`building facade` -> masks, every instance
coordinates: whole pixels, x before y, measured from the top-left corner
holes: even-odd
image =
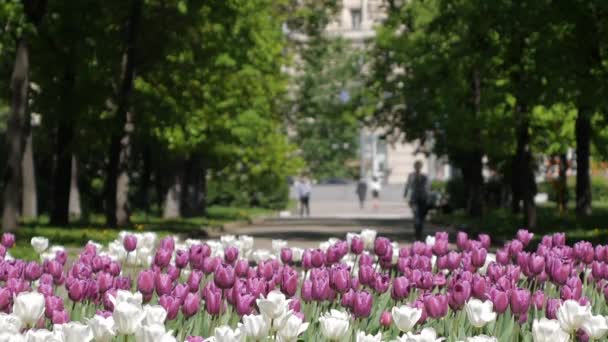
[[[388,136],[386,131],[379,128],[363,127],[360,131],[360,169],[361,177],[368,178],[375,176],[381,178],[384,183],[391,184],[397,184],[405,182],[409,173],[413,171],[413,166],[416,160],[421,160],[423,164],[423,172],[427,173],[432,179],[447,180],[451,175],[451,169],[446,161],[431,154],[422,153],[417,143],[403,143],[403,136]],[[328,35],[340,37],[349,41],[356,47],[365,47],[368,42],[372,41],[375,35],[375,26],[381,23],[386,18],[385,1],[379,0],[343,0],[341,9],[333,22],[326,28]]]

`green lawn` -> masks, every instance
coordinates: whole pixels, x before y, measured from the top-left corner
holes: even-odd
[[[36,256],[29,243],[33,236],[43,236],[48,238],[51,244],[62,245],[69,247],[80,247],[90,240],[105,244],[115,239],[120,231],[127,230],[143,232],[152,231],[162,236],[177,234],[187,237],[197,238],[205,236],[205,229],[219,228],[224,224],[236,221],[247,221],[259,216],[271,214],[272,210],[260,208],[242,208],[214,206],[208,208],[207,216],[180,219],[168,220],[152,216],[146,216],[140,213],[135,213],[132,217],[132,226],[126,229],[114,229],[103,226],[103,216],[94,216],[87,222],[75,222],[66,227],[51,226],[47,217],[42,216],[39,220],[24,222],[17,232],[17,246],[10,251],[11,255],[21,258],[32,259]]]
[[[596,243],[605,243],[608,239],[608,202],[594,203],[592,215],[585,217],[577,217],[572,206],[563,216],[559,214],[553,202],[538,207],[538,227],[535,232],[535,239],[539,239],[543,235],[558,232],[566,232],[569,243],[581,240],[587,240]],[[513,215],[508,208],[489,211],[481,218],[474,219],[465,215],[463,211],[457,211],[449,215],[438,214],[430,218],[432,222],[440,225],[451,226],[457,229],[464,229],[474,234],[482,232],[490,234],[497,243],[513,238],[517,230],[521,228],[523,220],[522,215]]]

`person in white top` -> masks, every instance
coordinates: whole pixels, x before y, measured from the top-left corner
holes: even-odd
[[[372,193],[372,204],[374,209],[377,210],[379,207],[379,199],[381,188],[382,187],[380,181],[377,176],[372,176],[370,186]]]
[[[295,187],[299,201],[300,208],[299,212],[301,217],[305,216],[310,216],[310,205],[309,205],[312,186],[310,180],[306,176],[302,176],[295,184]]]

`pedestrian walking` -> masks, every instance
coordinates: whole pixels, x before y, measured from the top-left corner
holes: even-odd
[[[306,176],[302,176],[295,184],[297,194],[299,201],[300,210],[299,211],[301,217],[305,216],[310,216],[310,198],[312,187],[310,180]]]
[[[372,193],[372,203],[374,210],[378,210],[379,208],[379,200],[381,188],[382,186],[378,177],[374,176],[373,175],[370,185]]]
[[[409,193],[409,203],[414,215],[414,223],[416,238],[418,240],[422,240],[422,232],[426,215],[429,208],[429,203],[430,183],[427,176],[421,172],[422,166],[422,162],[419,160],[414,163],[414,171],[408,177],[404,192],[404,197],[407,198]]]
[[[356,193],[358,197],[360,206],[360,209],[364,209],[364,204],[366,199],[368,186],[367,181],[363,178],[361,178],[358,182],[357,184]]]

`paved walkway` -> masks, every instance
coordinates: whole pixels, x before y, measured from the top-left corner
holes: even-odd
[[[288,240],[290,246],[295,246],[305,248],[317,247],[323,242],[332,237],[344,239],[348,232],[359,232],[366,227],[378,230],[379,236],[385,236],[397,241],[402,245],[411,243],[414,239],[414,231],[411,210],[402,197],[402,186],[397,185],[385,188],[381,196],[378,208],[373,208],[371,201],[367,201],[365,208],[361,209],[354,191],[354,184],[341,185],[314,186],[310,203],[311,211],[311,217],[301,218],[297,214],[297,209],[245,226],[226,227],[222,234],[249,235],[255,237],[255,248],[271,249],[271,240],[276,239]],[[440,229],[427,223],[424,234],[431,234]]]

